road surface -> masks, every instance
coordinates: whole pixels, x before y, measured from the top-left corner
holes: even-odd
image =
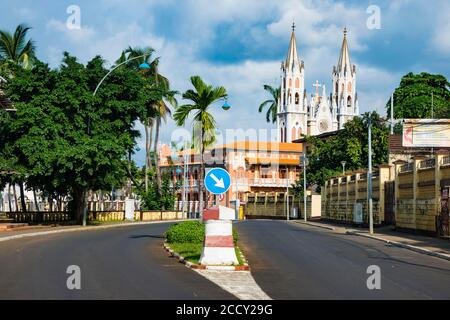
[[[282,221],[246,221],[236,224],[240,237],[240,246],[246,254],[254,278],[261,288],[273,299],[450,299],[450,261],[428,256],[400,248],[389,246],[379,241],[350,235],[338,234],[328,230]],[[366,282],[369,276],[366,272],[369,265],[378,265],[381,270],[381,290],[368,290]]]
[[[174,299],[178,300],[211,299],[236,299],[235,297],[173,259],[168,257],[162,248],[162,235],[170,224],[164,223],[90,231],[64,233],[0,242],[0,299]],[[65,273],[68,265],[78,265],[81,270],[81,290],[68,290],[66,284],[67,279],[70,275]]]

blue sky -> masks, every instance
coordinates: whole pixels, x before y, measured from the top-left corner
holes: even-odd
[[[405,73],[423,71],[442,74],[450,79],[450,2],[446,0],[379,0],[364,1],[296,0],[126,0],[73,1],[57,0],[0,0],[0,28],[11,30],[18,24],[24,22],[34,27],[30,34],[36,42],[38,57],[55,67],[59,64],[63,51],[67,50],[84,62],[99,54],[113,62],[127,46],[152,46],[161,58],[161,73],[168,76],[175,90],[184,91],[189,87],[189,76],[197,74],[213,84],[226,86],[233,109],[225,113],[218,105],[214,112],[220,128],[273,128],[272,124],[266,124],[264,115],[257,113],[258,104],[268,98],[262,88],[263,84],[277,85],[280,74],[280,61],[284,59],[287,52],[292,20],[297,24],[296,33],[300,58],[305,61],[306,75],[305,85],[310,94],[314,89],[312,85],[317,79],[330,88],[332,67],[337,63],[344,25],[349,29],[349,39],[352,62],[357,65],[358,78],[357,88],[362,112],[375,109],[381,112],[392,91]],[[67,7],[73,4],[81,8],[81,30],[66,29]],[[369,30],[366,25],[369,15],[366,11],[369,5],[379,6],[381,15],[381,30]],[[162,140],[168,143],[175,125],[169,120],[162,131]],[[143,150],[136,155],[137,162],[142,164],[143,154]]]

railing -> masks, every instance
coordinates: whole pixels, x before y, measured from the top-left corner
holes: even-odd
[[[272,178],[252,178],[254,179],[249,179],[244,183],[249,185],[250,186],[259,186],[278,187],[285,187],[288,185],[290,186],[291,182],[293,182],[288,179]]]
[[[400,173],[412,172],[413,170],[413,168],[414,164],[412,163],[408,163],[406,164],[401,166],[400,169]]]
[[[436,162],[435,158],[430,158],[432,159],[428,159],[421,161],[420,160],[419,167],[420,169],[424,169],[433,168],[435,167]]]

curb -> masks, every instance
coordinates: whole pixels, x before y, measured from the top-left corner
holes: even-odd
[[[244,266],[211,266],[195,264],[186,260],[179,254],[173,251],[165,241],[163,244],[163,248],[164,248],[166,252],[168,252],[170,256],[175,258],[179,260],[179,262],[184,264],[187,267],[191,269],[204,270],[210,270],[231,271],[250,271],[250,268],[247,262],[247,261],[240,250],[239,250],[241,258],[244,262]]]
[[[306,225],[312,226],[325,229],[330,230],[334,230],[332,231],[337,230],[333,227],[327,226],[319,224],[309,222],[299,221],[293,221],[296,223]]]
[[[144,225],[164,223],[167,223],[183,221],[185,220],[161,220],[159,221],[137,222],[124,223],[107,225],[99,226],[94,226],[78,227],[65,229],[55,230],[36,232],[25,233],[11,236],[0,237],[0,242],[30,237],[53,234],[74,232],[81,231],[92,231],[106,229],[121,227],[135,226]]]
[[[416,252],[443,259],[450,261],[450,255],[440,253],[426,249],[402,243],[395,241],[388,240],[378,237],[361,233],[353,231],[346,231],[346,234],[359,236],[372,239],[375,240],[381,241],[394,246],[410,250]]]

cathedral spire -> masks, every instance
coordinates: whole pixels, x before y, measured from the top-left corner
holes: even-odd
[[[347,72],[351,72],[350,52],[349,51],[347,39],[347,28],[344,28],[344,36],[337,67],[337,71],[344,73],[347,69]]]
[[[286,60],[285,65],[288,68],[292,68],[294,64],[299,62],[298,59],[298,54],[296,41],[295,32],[295,22],[293,22],[292,27],[292,33],[291,35],[290,44]]]

